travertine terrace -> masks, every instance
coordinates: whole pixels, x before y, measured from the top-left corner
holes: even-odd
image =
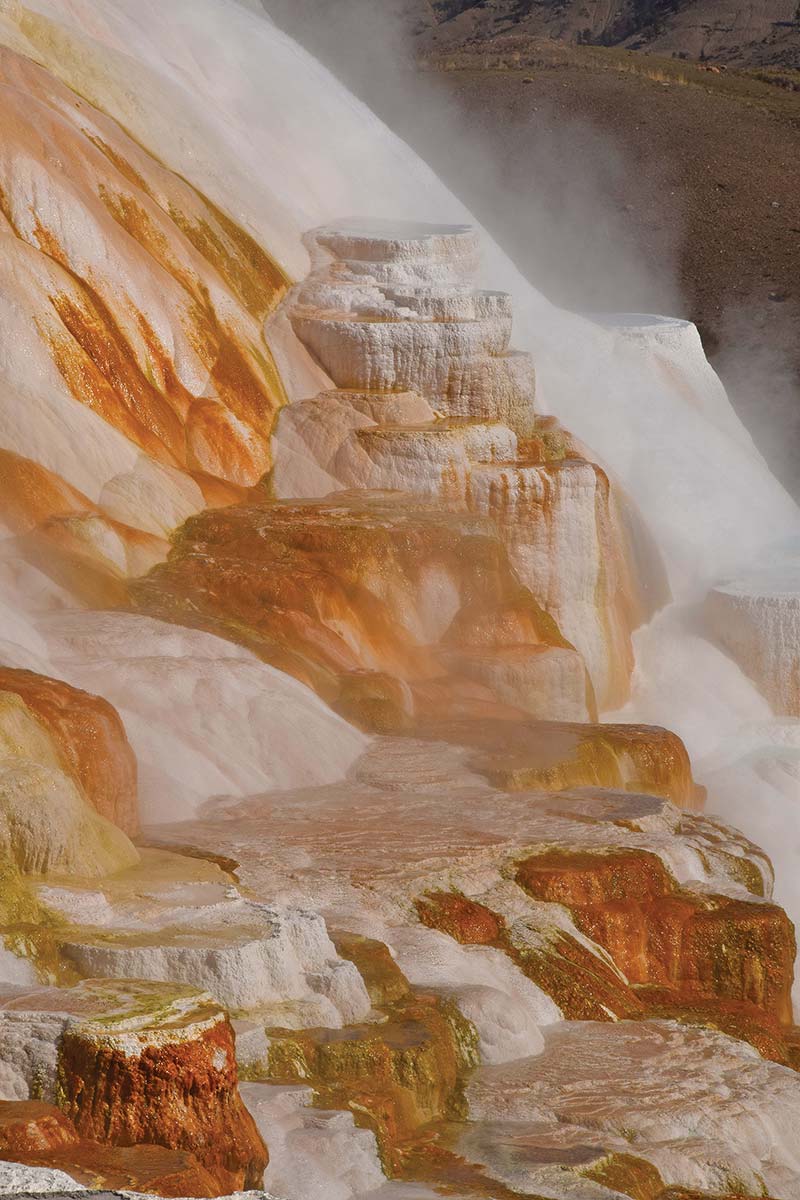
[[[228,0],[164,11],[154,0],[21,0],[0,9],[0,1193],[81,1190],[207,1197],[254,1191],[288,1200],[543,1200],[686,1200],[719,1195],[800,1200],[800,1046],[792,1003],[796,939],[772,861],[752,836],[721,819],[718,784],[737,775],[736,730],[717,679],[737,679],[738,712],[761,756],[751,773],[773,781],[785,766],[764,750],[772,709],[785,723],[798,712],[792,554],[747,580],[735,567],[767,510],[777,538],[792,533],[797,518],[738,425],[689,325],[658,318],[558,319],[419,161],[270,24]],[[729,449],[752,491],[753,525],[721,524],[714,566],[686,581],[711,544],[698,523],[681,541],[678,514],[715,476],[699,478],[691,433],[702,426],[712,463]],[[608,397],[626,392],[673,436],[673,403],[690,433],[675,440],[662,513],[652,520],[654,486],[641,487],[643,449]],[[699,768],[686,746],[708,728],[720,736]],[[583,439],[608,404],[603,459]],[[680,734],[656,719],[673,705],[678,680]],[[699,688],[689,659],[719,672]]]

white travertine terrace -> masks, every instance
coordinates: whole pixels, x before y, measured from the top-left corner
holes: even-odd
[[[313,270],[297,292],[291,314],[293,329],[339,388],[370,391],[418,391],[435,407],[450,416],[500,420],[519,433],[529,433],[534,417],[534,372],[529,356],[510,352],[511,318],[509,298],[495,292],[479,293],[468,286],[477,264],[477,237],[472,228],[411,226],[404,238],[393,236],[390,227],[332,228],[316,231],[307,238]]]
[[[121,711],[140,766],[140,800],[145,820],[155,822],[192,815],[201,804],[216,794],[244,796],[265,786],[284,787],[339,779],[367,745],[368,738],[338,717],[307,687],[257,659],[250,651],[213,635],[128,613],[74,614],[44,616],[38,626],[47,640],[51,660],[57,673],[87,690],[103,694]]]
[[[566,1022],[547,1029],[543,1054],[507,1065],[481,1068],[468,1086],[471,1113],[477,1123],[466,1130],[461,1151],[489,1163],[497,1178],[511,1186],[557,1196],[558,1174],[546,1165],[556,1147],[566,1158],[574,1147],[587,1165],[602,1152],[634,1153],[654,1163],[665,1182],[719,1194],[738,1186],[749,1194],[766,1194],[792,1200],[800,1196],[800,1164],[792,1114],[797,1104],[796,1073],[763,1061],[753,1049],[714,1030],[689,1029],[674,1022],[622,1022],[608,1026],[582,1022]]]
[[[596,464],[575,458],[544,465],[484,464],[471,475],[471,503],[474,510],[494,516],[504,536],[515,569],[564,634],[582,654],[603,710],[613,706],[627,693],[625,679],[633,658],[630,642],[631,625],[638,622],[630,595],[632,566],[627,559],[625,531],[606,475]]]
[[[735,418],[691,324],[635,315],[596,321],[558,312],[530,287],[427,168],[321,68],[261,18],[223,0],[18,0],[0,6],[1,123],[0,452],[38,468],[27,532],[47,522],[51,492],[66,505],[56,531],[81,561],[124,581],[166,556],[171,534],[195,512],[235,501],[274,464],[271,495],[283,499],[329,496],[347,489],[398,489],[495,522],[520,577],[572,645],[442,649],[442,662],[530,717],[582,721],[625,700],[632,663],[631,631],[664,600],[616,478],[642,508],[667,562],[674,594],[693,600],[765,538],[794,530],[798,516]],[[0,979],[15,994],[0,1013],[0,1094],[22,1100],[40,1086],[55,1099],[56,1049],[76,988],[39,993],[31,972],[101,976],[100,991],[121,975],[200,986],[241,1014],[241,1064],[269,1072],[269,1031],[339,1030],[344,1041],[382,1023],[360,971],[340,948],[336,930],[382,940],[413,988],[461,1010],[483,1065],[470,1090],[461,1150],[495,1181],[573,1200],[609,1200],[618,1193],[581,1173],[611,1151],[650,1159],[668,1184],[798,1197],[799,1077],[720,1033],[645,1020],[629,1023],[609,999],[597,1023],[566,1022],[551,979],[535,982],[519,963],[568,943],[630,1000],[629,979],[564,904],[534,900],[514,875],[521,857],[559,848],[592,855],[643,851],[663,867],[685,903],[712,914],[721,898],[758,919],[771,908],[772,871],[763,853],[722,823],[642,793],[635,755],[620,755],[618,790],[570,788],[555,795],[491,781],[466,743],[366,738],[299,683],[227,640],[127,612],[78,612],[68,593],[22,564],[26,546],[2,543],[1,660],[65,678],[116,703],[136,752],[147,835],[140,855],[119,835],[116,862],[76,793],[65,796],[53,747],[15,702],[0,704],[0,774],[13,782],[0,797],[0,841],[51,876],[30,884],[50,940],[23,959],[20,930],[0,955]],[[692,629],[667,621],[644,630],[630,718],[696,717],[717,796],[755,780],[784,812],[797,792],[797,728],[780,727],[781,759],[762,747],[776,732],[749,692],[739,704],[733,664]],[[272,1185],[289,1200],[430,1200],[425,1185],[384,1185],[372,1136],[344,1113],[308,1109],[308,1090],[253,1085],[250,1099],[273,1146]],[[791,692],[789,641],[797,636],[793,596],[763,580],[718,588],[719,637],[781,708]],[[433,571],[415,591],[391,596],[394,621],[407,617],[422,642],[442,637],[459,608],[455,575]],[[420,922],[416,902],[436,892],[484,906],[504,922],[503,944],[470,943]],[[89,365],[117,341],[125,347],[112,369],[135,368],[139,408],[116,407]],[[258,285],[270,274],[269,303],[243,299],[237,239],[251,237]],[[242,361],[263,381],[269,403],[240,406]],[[534,411],[561,416],[602,455],[597,461]],[[758,954],[735,961],[751,985],[765,974]],[[366,206],[388,220],[341,223],[338,216]],[[390,587],[376,563],[366,590],[374,600]],[[2,825],[36,807],[26,838]],[[580,741],[577,732],[550,727],[544,741]],[[235,385],[216,368],[233,347]],[[743,817],[754,793],[735,792]],[[437,226],[393,220],[413,213]]]
[[[783,561],[757,566],[717,583],[710,592],[706,604],[706,614],[711,633],[731,655],[767,699],[776,715],[800,717],[800,562],[794,557]]]
[[[476,900],[502,915],[522,945],[543,945],[560,929],[588,945],[562,906],[534,901],[508,878],[509,864],[526,853],[554,845],[599,852],[621,847],[644,849],[658,856],[681,886],[748,898],[737,879],[736,863],[748,861],[763,875],[765,895],[770,895],[772,880],[768,861],[739,835],[700,815],[687,813],[656,797],[591,789],[549,796],[530,792],[509,793],[493,788],[470,767],[470,751],[441,743],[378,739],[343,784],[300,792],[279,792],[228,804],[215,817],[160,830],[161,836],[176,844],[191,832],[192,843],[229,854],[240,863],[240,877],[257,892],[269,884],[302,905],[313,902],[332,924],[383,940],[397,951],[399,964],[414,985],[445,988],[456,997],[483,1040],[488,1061],[501,1062],[519,1056],[526,1039],[532,1054],[540,1044],[540,1027],[560,1018],[559,1008],[512,963],[490,947],[460,945],[439,932],[419,927],[414,916],[414,900],[444,887]],[[311,807],[316,815],[312,826],[303,816]]]
[[[370,1010],[369,1000],[355,966],[338,957],[319,916],[307,911],[252,904],[229,897],[200,906],[188,904],[156,905],[141,920],[127,908],[109,912],[109,923],[114,929],[113,942],[103,939],[104,927],[77,929],[62,944],[62,952],[84,978],[134,978],[202,987],[230,1011],[241,1012],[259,1011],[262,1021],[287,1026],[336,1028],[363,1019]],[[51,891],[41,896],[51,910],[58,912],[63,897]],[[67,896],[65,909],[72,911]]]
[[[630,313],[596,314],[598,322],[631,348],[655,375],[678,387],[686,402],[721,432],[738,442],[751,453],[756,454],[751,436],[738,418],[721,382],[707,361],[698,329],[693,323],[687,320],[652,314]]]
[[[245,898],[216,867],[190,859],[178,859],[166,851],[145,850],[141,864],[106,881],[57,880],[37,888],[37,897],[46,910],[70,922],[59,940],[60,952],[83,979],[137,979],[202,987],[221,1005],[238,1013],[257,1011],[262,1022],[290,1027],[339,1027],[365,1018],[371,1006],[357,969],[337,954],[320,915],[305,907],[258,903]]]
[[[462,227],[413,226],[396,233],[385,223],[323,228],[307,235],[313,271],[288,301],[290,319],[297,335],[337,385],[337,389],[291,404],[280,417],[275,443],[275,485],[279,495],[326,494],[333,480],[343,487],[393,488],[426,494],[495,519],[519,576],[582,655],[601,708],[613,707],[625,700],[632,659],[630,632],[641,618],[624,515],[602,468],[572,452],[557,461],[538,461],[519,444],[536,432],[532,367],[511,402],[496,376],[528,360],[508,356],[512,314],[509,295],[473,290],[477,248],[473,231]],[[549,667],[552,679],[572,670],[566,705],[550,710],[552,716],[583,717],[587,711],[583,686],[562,655]],[[466,376],[482,380],[465,402],[461,384]],[[542,703],[527,709],[541,715]],[[544,687],[549,700],[557,689]]]

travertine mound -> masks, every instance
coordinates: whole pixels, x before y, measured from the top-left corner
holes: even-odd
[[[423,226],[394,230],[378,224],[321,229],[307,236],[313,271],[288,302],[293,329],[337,385],[338,390],[296,401],[284,411],[277,430],[275,483],[279,496],[323,494],[332,487],[397,488],[434,497],[450,507],[486,515],[496,522],[517,574],[584,657],[601,707],[613,707],[626,697],[633,662],[629,634],[665,597],[661,568],[623,500],[614,493],[604,471],[588,459],[585,450],[551,419],[536,417],[532,370],[527,381],[520,373],[526,357],[510,354],[511,304],[507,294],[473,290],[478,247],[470,229]]]
[[[469,227],[398,227],[377,225],[320,229],[307,237],[313,273],[299,290],[291,316],[294,330],[339,388],[384,392],[414,390],[451,416],[501,419],[519,434],[529,432],[533,420],[534,372],[529,356],[509,351],[511,318],[510,299],[501,293],[471,292],[465,289],[478,264],[478,239]]]
[[[233,1034],[224,1012],[206,994],[184,986],[90,981],[68,991],[52,990],[5,992],[0,1013],[0,1037],[17,1070],[19,1085],[57,1096],[59,1106],[83,1140],[125,1147],[146,1144],[188,1151],[203,1167],[206,1185],[212,1181],[215,1195],[259,1183],[267,1158],[262,1141],[238,1094]],[[37,1030],[43,1049],[37,1060],[13,1055],[27,1029],[28,1042]]]
[[[753,681],[769,702],[774,712],[779,715],[800,716],[800,569],[792,558],[755,568],[720,582],[710,591],[706,604],[706,613],[711,632]]]
[[[487,520],[450,512],[397,493],[337,493],[322,501],[235,506],[209,512],[184,525],[167,562],[135,586],[134,594],[139,607],[158,616],[194,622],[243,643],[261,657],[307,683],[364,727],[375,726],[371,709],[379,702],[381,728],[397,728],[445,702],[488,712],[513,706],[542,705],[524,674],[517,687],[508,669],[496,696],[484,682],[472,683],[470,674],[491,672],[491,662],[458,675],[459,653],[498,648],[559,650],[539,668],[545,696],[556,691],[546,680],[550,670],[570,684],[563,701],[568,716],[592,703],[577,655],[511,571],[505,551]]]
[[[122,831],[94,811],[84,799],[69,776],[57,769],[21,758],[17,761],[0,762],[0,854],[4,860],[14,863],[23,875],[59,873],[100,876],[115,872],[138,862],[138,853]]]
[[[138,853],[124,832],[91,804],[97,796],[102,807],[111,807],[118,795],[135,820],[135,771],[131,753],[117,715],[107,703],[35,673],[0,669],[0,877],[3,881],[2,909],[6,919],[23,919],[26,891],[20,877],[64,872],[90,876],[110,874],[138,862]],[[64,703],[73,704],[68,715],[63,714]]]
[[[0,668],[0,692],[16,694],[50,733],[60,752],[61,764],[73,777],[87,800],[102,815],[131,836],[138,831],[136,762],[117,711],[105,699],[79,690],[59,680],[47,678],[32,672]]]

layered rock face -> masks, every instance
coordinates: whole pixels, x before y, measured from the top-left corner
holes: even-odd
[[[508,295],[473,290],[478,254],[474,233],[466,229],[351,227],[321,229],[308,236],[313,271],[290,302],[293,330],[337,385],[337,390],[291,406],[282,416],[277,435],[276,484],[280,494],[304,494],[335,482],[344,487],[392,487],[430,495],[452,508],[490,517],[497,526],[517,574],[584,657],[601,707],[613,707],[625,699],[632,662],[630,633],[664,596],[663,576],[656,556],[602,469],[588,459],[585,450],[553,420],[536,416],[534,371],[528,357],[509,350],[512,313]]]
[[[287,1200],[511,1200],[687,1200],[715,1194],[799,1199],[800,1044],[790,1004],[796,942],[763,850],[706,812],[683,740],[660,726],[600,720],[629,697],[635,632],[668,598],[660,556],[614,477],[550,414],[558,389],[540,401],[531,356],[511,350],[511,297],[478,287],[480,236],[465,223],[333,222],[329,207],[352,208],[343,179],[354,151],[320,104],[288,102],[308,62],[289,46],[262,60],[265,28],[238,6],[172,4],[54,0],[0,11],[0,252],[0,518],[0,1155],[0,1193],[8,1186],[85,1186],[203,1197],[265,1187]],[[690,330],[626,318],[590,343],[656,366],[664,387],[686,359]],[[692,412],[734,438],[722,393],[684,372]],[[788,656],[758,650],[762,626],[741,639],[754,676],[777,676]],[[337,137],[335,149],[303,134],[311,110]],[[384,169],[358,179],[359,203],[371,202]],[[273,93],[254,106],[244,63]],[[345,128],[378,137],[364,116]],[[335,179],[320,166],[342,152]]]
[[[267,1159],[263,1144],[238,1094],[233,1033],[225,1015],[209,996],[187,988],[93,982],[71,990],[5,991],[0,999],[0,1029],[6,1065],[3,1093],[34,1093],[57,1098],[60,1111],[27,1102],[2,1105],[3,1134],[8,1150],[30,1162],[56,1163],[74,1173],[125,1178],[126,1170],[149,1191],[167,1183],[170,1175],[199,1194],[219,1194],[259,1184]],[[100,1149],[104,1146],[137,1148],[135,1153],[116,1155]],[[31,1034],[37,1034],[37,1055],[30,1055]],[[157,1147],[184,1154],[162,1154]]]
[[[706,613],[711,632],[734,658],[763,694],[777,715],[800,716],[800,658],[797,653],[800,642],[800,575],[793,557],[786,556],[785,560],[752,569],[716,584],[707,598]]]

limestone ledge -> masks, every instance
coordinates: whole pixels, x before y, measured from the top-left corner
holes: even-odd
[[[615,708],[626,699],[632,666],[631,633],[667,596],[659,563],[623,497],[615,495],[605,474],[571,437],[534,413],[534,378],[526,357],[510,351],[510,298],[469,288],[472,241],[465,230],[415,229],[399,241],[381,223],[362,226],[354,239],[350,225],[309,233],[312,272],[284,303],[296,334],[338,387],[311,398],[298,397],[283,413],[275,437],[274,485],[279,496],[324,495],[334,485],[344,488],[397,488],[434,497],[450,507],[484,514],[495,520],[516,572],[584,658],[601,708]],[[401,263],[402,283],[393,279]]]
[[[795,557],[779,550],[774,561],[753,567],[718,583],[707,596],[705,612],[710,631],[758,687],[776,714],[797,717],[800,712],[800,574]]]
[[[48,966],[57,978],[130,978],[204,987],[219,1004],[234,1012],[272,1014],[272,1023],[338,1026],[364,1018],[371,1004],[357,969],[338,954],[315,907],[269,904],[248,899],[218,865],[156,849],[143,849],[140,864],[107,880],[52,877],[37,886],[36,896],[41,909],[54,921]]]
[[[233,1032],[224,1011],[205,993],[192,988],[130,980],[90,980],[69,989],[4,989],[0,999],[0,1040],[6,1076],[2,1085],[3,1098],[23,1100],[32,1095],[55,1101],[83,1140],[123,1147],[145,1144],[189,1151],[209,1174],[198,1185],[215,1193],[259,1182],[268,1156],[238,1093]]]

